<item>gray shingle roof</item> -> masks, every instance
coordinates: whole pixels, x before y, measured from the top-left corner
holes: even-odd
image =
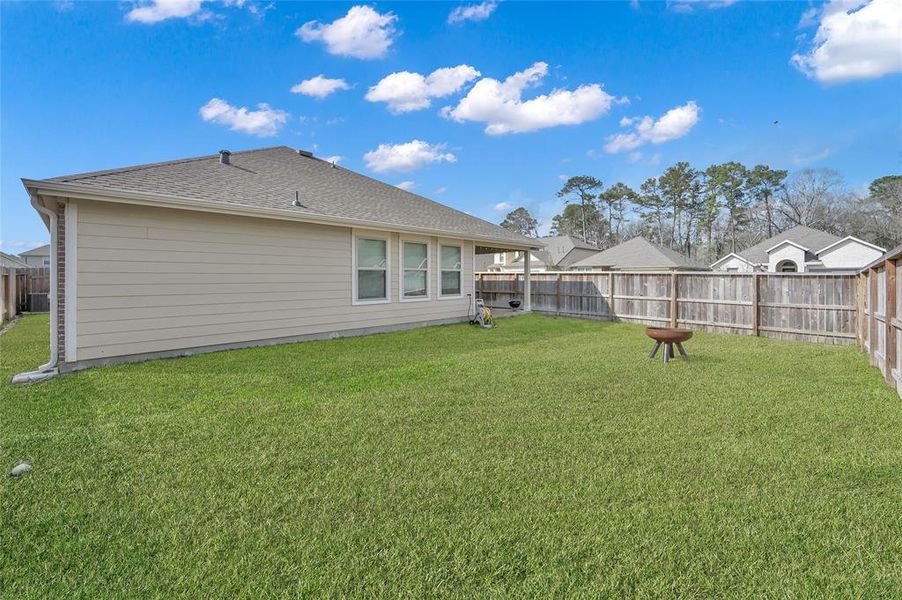
[[[673,250],[655,244],[641,237],[637,237],[611,248],[597,253],[574,264],[573,267],[606,267],[621,270],[657,270],[683,269],[690,270],[707,270],[706,266]]]
[[[234,207],[296,211],[299,217],[345,219],[401,228],[432,230],[459,237],[472,237],[537,247],[536,241],[444,205],[319,159],[307,156],[285,146],[231,153],[229,165],[220,164],[218,155],[208,156],[51,178],[43,181],[66,184],[90,191],[144,193]],[[292,206],[297,191],[303,207]]]
[[[791,229],[778,234],[744,250],[735,253],[753,264],[763,264],[769,261],[767,250],[781,242],[789,240],[806,248],[810,251],[805,260],[816,260],[814,253],[842,239],[832,234],[805,226],[797,226]]]
[[[12,268],[28,268],[29,266],[25,262],[14,256],[1,251],[0,252],[0,266]]]
[[[598,248],[573,237],[565,235],[563,236],[552,236],[539,238],[545,245],[544,249],[534,252],[535,256],[551,268],[566,268],[579,261],[598,252]]]
[[[19,253],[19,256],[49,256],[51,253],[49,244],[45,244],[29,250]]]

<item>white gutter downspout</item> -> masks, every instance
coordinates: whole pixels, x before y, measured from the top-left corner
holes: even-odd
[[[57,316],[58,306],[57,281],[58,276],[57,255],[57,214],[40,203],[35,194],[30,194],[32,205],[37,212],[48,217],[49,222],[51,258],[50,289],[50,361],[40,366],[34,371],[17,374],[12,379],[12,384],[30,383],[50,378],[58,374],[58,320]]]

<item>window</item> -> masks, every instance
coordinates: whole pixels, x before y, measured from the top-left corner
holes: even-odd
[[[401,239],[401,262],[402,266],[401,289],[401,300],[429,300],[430,277],[429,268],[430,259],[429,244],[423,241],[409,241]]]
[[[795,262],[790,260],[785,260],[778,263],[776,267],[777,272],[788,273],[793,273],[797,272],[797,266]]]
[[[461,296],[462,265],[462,247],[451,245],[440,245],[440,296],[445,297],[457,297]]]
[[[388,242],[386,238],[366,237],[357,237],[355,241],[355,260],[354,298],[355,302],[388,302],[388,282],[389,278],[388,261]]]
[[[43,265],[45,266],[49,266],[50,264],[50,259],[48,258],[44,258],[43,261]]]

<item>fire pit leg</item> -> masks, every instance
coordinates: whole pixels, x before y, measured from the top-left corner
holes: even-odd
[[[682,345],[682,343],[677,343],[677,347],[681,356],[682,360],[688,361],[688,356]]]
[[[649,358],[654,358],[657,352],[661,345],[661,342],[656,342],[654,347],[650,354],[649,353]]]
[[[673,352],[672,343],[665,343],[664,346],[663,363],[668,364]]]

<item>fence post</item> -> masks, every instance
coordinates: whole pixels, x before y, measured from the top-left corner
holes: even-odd
[[[670,326],[676,329],[678,320],[677,301],[678,280],[678,276],[676,272],[671,272],[671,284],[670,307]]]
[[[870,295],[869,304],[870,310],[868,327],[869,333],[869,362],[872,366],[876,365],[876,353],[878,345],[878,322],[876,318],[878,303],[878,288],[877,269],[872,267],[869,271],[869,297]]]
[[[559,272],[557,276],[556,289],[556,313],[559,315],[561,311],[561,294],[562,276]]]
[[[857,320],[856,327],[858,335],[859,346],[861,350],[865,350],[867,337],[865,326],[866,312],[867,275],[863,272],[859,272],[856,283],[857,298],[856,302],[857,308]]]
[[[609,315],[609,320],[614,321],[615,317],[614,304],[614,276],[613,272],[608,272],[608,287],[609,305],[608,309]]]
[[[759,310],[760,295],[759,286],[760,275],[756,272],[753,272],[752,277],[752,335],[757,337],[760,335],[759,330],[760,323]]]
[[[886,292],[884,316],[885,336],[885,378],[887,383],[895,386],[895,378],[893,374],[897,361],[896,331],[893,321],[896,316],[896,307],[897,303],[896,292],[896,260],[885,260],[885,284]]]

